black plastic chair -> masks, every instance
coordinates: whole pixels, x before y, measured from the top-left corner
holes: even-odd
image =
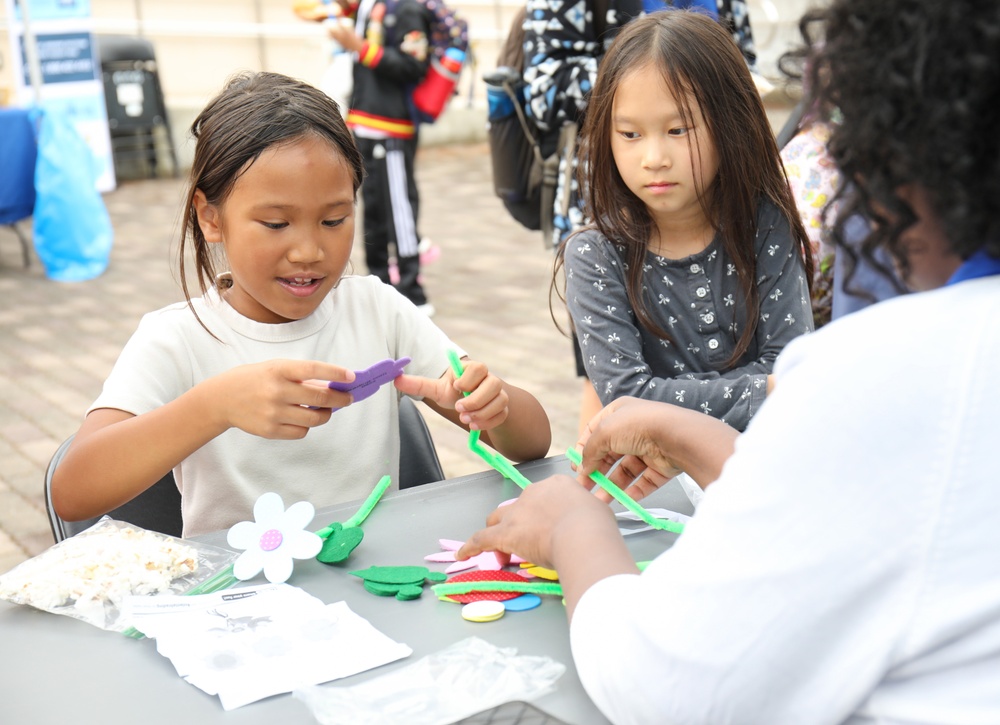
[[[806,114],[806,101],[801,99],[794,107],[782,127],[776,135],[776,143],[779,149],[783,149],[796,135],[801,129],[802,123]]]
[[[170,162],[169,171],[175,177],[179,176],[179,164],[160,81],[154,47],[147,38],[113,35],[96,35],[96,43],[100,61],[114,162],[117,175],[121,178],[156,178],[162,165],[161,160],[163,149]]]
[[[168,473],[151,487],[108,514],[114,519],[127,522],[145,529],[180,537],[182,530],[181,497],[172,473]],[[69,447],[74,436],[70,436],[59,447],[51,459],[46,469],[44,483],[45,501],[51,529],[57,543],[93,526],[100,517],[76,521],[66,521],[55,512],[51,496],[51,483],[53,474]]]
[[[400,444],[400,473],[399,488],[404,489],[444,479],[445,477],[430,431],[423,416],[412,399],[404,396],[400,399],[399,412]]]
[[[400,490],[445,479],[430,431],[421,413],[410,398],[402,397],[399,409],[400,437]],[[108,514],[113,519],[130,523],[145,529],[180,537],[182,530],[181,497],[172,473],[168,473],[150,488]],[[45,503],[54,539],[59,542],[94,525],[100,517],[77,521],[64,521],[55,511],[51,497],[51,482],[53,474],[73,440],[72,435],[60,445],[47,466],[44,481]]]

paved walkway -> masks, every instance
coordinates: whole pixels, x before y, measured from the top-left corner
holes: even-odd
[[[175,260],[183,182],[175,180],[128,181],[105,197],[116,235],[109,268],[100,278],[79,284],[48,281],[36,257],[28,270],[22,269],[18,240],[8,229],[0,228],[0,427],[0,574],[53,544],[43,499],[43,476],[47,462],[62,440],[76,431],[85,409],[96,397],[119,352],[143,313],[181,299]],[[532,392],[543,403],[553,424],[552,453],[559,453],[575,442],[579,386],[574,371],[571,345],[551,320],[548,301],[553,254],[543,247],[540,233],[527,231],[513,222],[493,194],[488,151],[485,145],[422,149],[417,165],[422,197],[422,230],[441,250],[440,258],[424,270],[426,288],[438,312],[434,320],[474,358],[485,361],[502,377]],[[483,470],[483,463],[465,448],[466,434],[432,413],[427,415],[447,477]],[[361,257],[354,255],[358,272],[366,271]]]

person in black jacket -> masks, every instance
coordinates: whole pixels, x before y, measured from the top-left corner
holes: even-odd
[[[413,172],[419,134],[410,109],[409,88],[421,80],[427,72],[430,57],[429,34],[433,19],[428,9],[416,0],[361,0],[354,27],[338,26],[329,28],[329,35],[347,50],[355,53],[353,94],[346,120],[354,134],[365,161],[366,177],[362,187],[364,210],[364,246],[368,271],[390,284],[389,269],[390,246],[394,246],[399,270],[398,290],[429,315],[434,313],[419,278],[420,269],[418,221],[420,199]]]

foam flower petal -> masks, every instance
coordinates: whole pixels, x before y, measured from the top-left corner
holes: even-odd
[[[503,568],[498,561],[494,552],[484,552],[461,562],[456,559],[455,552],[463,546],[465,542],[459,540],[439,539],[439,544],[445,551],[424,556],[424,560],[438,562],[455,562],[444,570],[446,574],[462,571],[476,567],[483,571],[497,571]],[[510,564],[520,564],[525,560],[512,554]]]
[[[265,525],[271,525],[277,522],[278,518],[284,513],[284,504],[279,494],[272,492],[268,492],[260,496],[255,503],[253,511],[255,520],[258,524]]]
[[[291,558],[298,559],[309,559],[314,557],[318,554],[322,547],[323,541],[321,537],[311,532],[299,530],[287,531],[285,543],[288,549],[288,554]]]
[[[237,559],[234,564],[233,574],[237,579],[244,580],[251,579],[261,572],[264,566],[263,555],[259,548],[250,548],[243,552]]]
[[[227,542],[234,548],[245,550],[234,564],[233,575],[241,581],[255,577],[263,570],[266,578],[273,583],[284,583],[290,576],[293,569],[293,559],[310,559],[316,556],[322,548],[323,540],[315,533],[303,530],[311,521],[315,513],[313,505],[308,502],[296,502],[286,511],[281,497],[276,493],[269,492],[260,496],[254,504],[254,521],[237,522],[227,533]]]
[[[282,524],[283,528],[296,529],[304,529],[313,519],[315,515],[315,509],[313,505],[306,501],[301,501],[291,505],[284,513]]]
[[[264,574],[268,581],[274,583],[284,583],[291,576],[293,569],[293,565],[291,557],[285,556],[267,556],[264,565]]]
[[[236,524],[229,530],[227,537],[228,544],[234,548],[239,549],[249,549],[260,537],[261,532],[259,525],[254,522],[244,521]]]

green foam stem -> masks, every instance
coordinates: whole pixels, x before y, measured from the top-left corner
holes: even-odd
[[[512,462],[501,454],[487,448],[480,440],[480,430],[471,430],[469,436],[468,445],[469,449],[485,461],[495,470],[507,479],[511,480],[523,489],[532,482],[518,471]],[[453,372],[457,378],[461,376],[464,370],[457,353],[452,349],[448,349],[447,354]],[[465,396],[470,395],[466,391]]]
[[[630,497],[602,473],[596,470],[589,475],[593,481],[623,506],[636,515],[644,522],[655,529],[681,534],[684,529],[684,524],[660,519],[653,516],[635,500]],[[569,448],[566,453],[568,459],[577,466],[582,465],[582,455],[574,448]]]
[[[334,525],[332,524],[316,532],[319,537],[325,540],[328,539],[334,530]]]
[[[354,527],[360,525],[368,516],[384,494],[391,483],[391,476],[385,475],[380,480],[372,492],[355,515],[342,525],[345,528]]]
[[[346,522],[341,525],[341,528],[357,527],[364,521],[374,508],[384,494],[391,483],[391,476],[385,475],[379,481],[373,491],[368,497],[356,513]],[[315,533],[320,537],[325,540],[329,538],[334,531],[335,525],[339,522],[334,522]]]
[[[431,587],[434,594],[439,597],[465,594],[475,592],[515,592],[545,595],[563,596],[562,584],[552,582],[540,583],[524,581],[524,583],[507,581],[475,581],[473,582],[459,582],[438,584]]]

